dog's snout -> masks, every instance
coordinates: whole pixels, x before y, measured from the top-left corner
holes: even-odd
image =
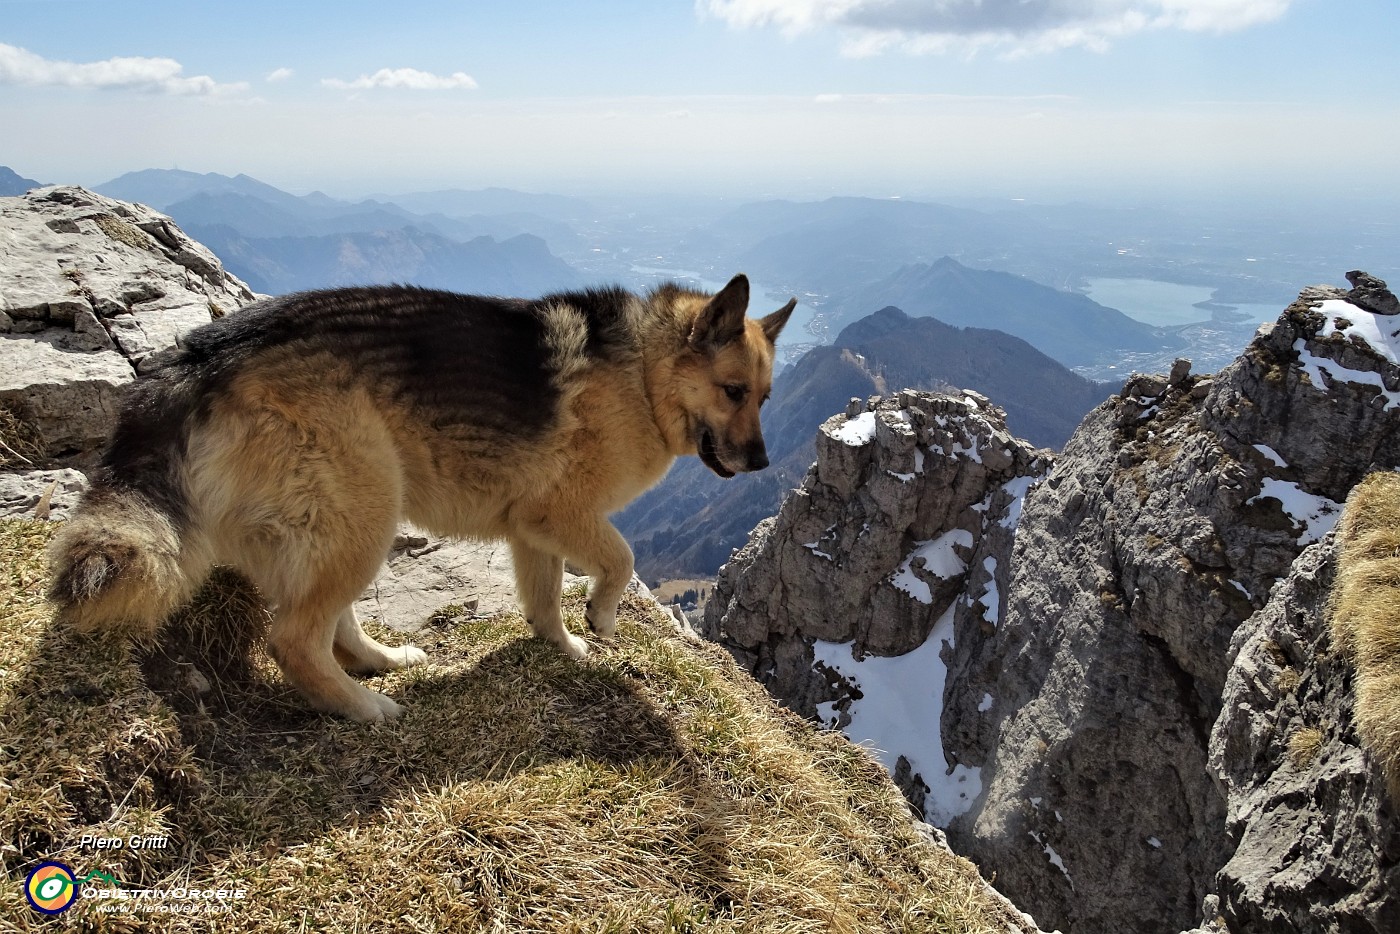
[[[748,471],[757,471],[766,468],[770,463],[764,447],[760,446],[749,450],[746,465]]]

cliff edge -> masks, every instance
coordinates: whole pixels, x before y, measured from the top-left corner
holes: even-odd
[[[939,546],[905,535],[905,555],[852,550],[847,563],[870,559],[874,587],[856,610],[826,598],[822,567],[800,553],[858,539],[866,521],[852,506],[829,505],[825,513],[850,519],[815,529],[793,522],[822,487],[823,455],[803,486],[723,569],[705,628],[773,687],[786,702],[880,745],[906,794],[1043,927],[1079,932],[1180,931],[1203,923],[1238,930],[1394,930],[1397,829],[1379,755],[1356,742],[1350,665],[1331,649],[1325,612],[1333,528],[1352,489],[1368,474],[1400,467],[1400,307],[1379,279],[1352,272],[1352,289],[1311,287],[1220,373],[1195,376],[1184,359],[1165,375],[1133,375],[1120,393],[1092,412],[1048,470],[1025,469],[1014,521],[989,522],[998,507],[989,500],[982,520],[929,530]],[[955,483],[957,450],[922,437],[912,444],[876,432],[868,460],[891,467],[865,471],[846,501],[873,500],[891,472],[908,471],[909,446],[942,481],[884,510],[935,515],[965,510],[975,500]],[[1292,737],[1325,724],[1351,752],[1308,759],[1334,769],[1330,779],[1299,770]],[[925,737],[917,769],[904,738],[861,727],[860,707],[874,694],[882,717],[899,716]],[[827,640],[849,641],[846,656],[902,652],[863,676]],[[1267,689],[1245,674],[1264,662],[1292,671]],[[923,593],[937,594],[948,618],[915,612]],[[1284,799],[1303,815],[1292,823],[1278,819]],[[804,609],[788,616],[763,609],[779,602]],[[862,621],[852,633],[839,632],[841,615]],[[917,557],[945,571],[918,574]],[[972,525],[1008,533],[977,537]],[[863,630],[884,633],[873,650]],[[851,422],[854,409],[822,433]]]

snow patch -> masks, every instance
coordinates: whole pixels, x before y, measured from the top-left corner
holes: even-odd
[[[816,542],[806,543],[802,546],[807,549],[817,556],[833,562],[835,561],[834,557],[820,548],[820,541]]]
[[[1288,465],[1278,453],[1274,449],[1267,445],[1261,444],[1254,444],[1254,449],[1265,456],[1273,465],[1286,469]]]
[[[1043,836],[1033,831],[1028,831],[1029,836],[1038,844],[1042,846],[1044,854],[1046,855],[1050,863],[1060,870],[1070,884],[1072,891],[1074,888],[1074,883],[1064,864],[1062,859],[1051,845],[1044,843]]]
[[[1151,836],[1146,839],[1146,843],[1150,846],[1156,849],[1160,849],[1162,846],[1162,842],[1156,836]]]
[[[954,817],[967,812],[982,790],[981,769],[957,765],[949,771],[942,744],[941,725],[946,667],[939,656],[943,642],[954,643],[953,608],[949,608],[939,619],[924,644],[903,656],[852,658],[849,644],[817,641],[813,644],[814,659],[834,670],[860,690],[862,697],[851,701],[847,711],[851,721],[842,731],[855,743],[869,747],[892,775],[900,755],[931,789],[925,800],[925,819],[945,829]],[[818,704],[818,713],[827,723],[835,720],[834,704]]]
[[[875,412],[871,411],[861,414],[847,421],[832,433],[832,437],[849,446],[858,447],[870,443],[875,438]]]
[[[1325,339],[1341,332],[1347,339],[1360,338],[1377,354],[1393,364],[1400,364],[1400,330],[1394,317],[1377,315],[1342,300],[1324,300],[1316,309],[1327,317],[1318,336]],[[1298,338],[1292,347],[1298,354],[1300,367],[1314,387],[1322,391],[1328,389],[1324,375],[1336,381],[1375,386],[1386,401],[1386,409],[1400,405],[1400,391],[1387,390],[1379,372],[1350,370],[1335,360],[1320,358],[1309,351],[1303,338]],[[1336,324],[1339,319],[1349,323],[1345,329],[1339,329]]]
[[[1359,336],[1378,354],[1393,364],[1400,365],[1400,320],[1394,316],[1378,315],[1344,300],[1330,299],[1322,302],[1317,309],[1328,317],[1319,335],[1325,338],[1337,333],[1336,321],[1340,319],[1350,323],[1344,332],[1347,337]]]
[[[923,604],[932,604],[932,593],[927,583],[914,572],[913,562],[917,559],[923,559],[923,571],[944,580],[949,580],[965,572],[968,564],[953,550],[955,545],[970,549],[973,545],[973,536],[968,530],[953,529],[935,539],[916,543],[916,549],[909,554],[892,576],[890,582],[897,588]]]
[[[1031,487],[1043,477],[1037,476],[1021,476],[1005,483],[1003,489],[1011,498],[1006,517],[1001,520],[1000,525],[1004,528],[1014,531],[1018,526],[1024,503],[1024,499]]]
[[[1299,538],[1300,544],[1309,545],[1318,541],[1332,529],[1340,516],[1341,505],[1326,497],[1305,492],[1295,483],[1273,479],[1263,479],[1261,493],[1247,501],[1247,505],[1272,497],[1280,502],[1285,513],[1295,524],[1301,526],[1303,530]]]
[[[994,703],[994,696],[988,693],[985,693],[983,698],[977,708],[977,712],[986,712],[990,710]]]
[[[988,576],[985,590],[977,602],[983,607],[984,617],[991,625],[995,626],[999,624],[999,618],[1000,598],[995,576],[997,567],[997,562],[995,556],[989,556],[984,559],[983,566]]]

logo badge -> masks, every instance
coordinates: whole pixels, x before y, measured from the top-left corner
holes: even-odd
[[[39,912],[51,915],[59,914],[69,908],[77,899],[79,883],[71,869],[62,863],[54,862],[44,862],[30,872],[26,881],[25,892],[30,905]]]

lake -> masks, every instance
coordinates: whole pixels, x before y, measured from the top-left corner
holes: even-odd
[[[1173,326],[1211,321],[1210,311],[1195,307],[1197,303],[1212,301],[1213,287],[1186,285],[1156,280],[1132,278],[1091,278],[1086,280],[1085,294],[1097,303],[1120,311],[1133,319],[1155,326]],[[1256,323],[1276,320],[1284,306],[1280,305],[1220,303],[1247,316],[1249,321]]]

